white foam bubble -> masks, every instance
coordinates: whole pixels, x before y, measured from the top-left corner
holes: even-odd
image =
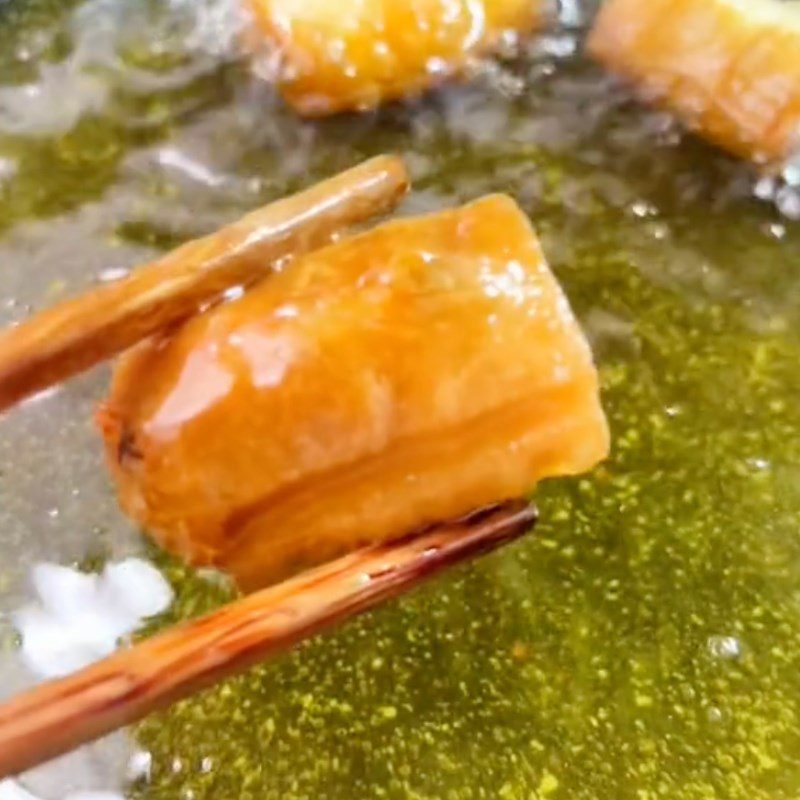
[[[33,569],[32,580],[37,600],[12,614],[12,619],[22,638],[22,656],[27,666],[40,677],[50,678],[66,675],[111,653],[121,638],[133,632],[148,618],[166,609],[172,601],[172,590],[160,573],[144,560],[132,558],[107,566],[101,575],[88,574],[57,564],[39,563]]]

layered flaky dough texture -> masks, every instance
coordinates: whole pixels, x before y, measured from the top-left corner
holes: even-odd
[[[101,420],[122,507],[168,549],[196,563],[217,565],[232,572],[245,588],[252,588],[365,543],[387,540],[438,520],[455,517],[488,503],[527,493],[541,478],[578,473],[591,468],[608,453],[608,431],[598,395],[598,381],[590,350],[523,214],[509,197],[491,196],[455,210],[390,222],[301,258],[239,298],[191,320],[174,335],[142,345],[120,360]]]
[[[609,0],[602,7],[589,40],[589,51],[609,68],[634,82],[648,97],[677,112],[685,122],[717,144],[734,153],[760,162],[780,165],[800,151],[800,12],[794,3],[781,3],[776,0]]]
[[[354,0],[340,3],[333,0],[249,0],[258,27],[281,56],[281,91],[289,103],[305,116],[372,108],[383,102],[419,92],[449,76],[463,71],[470,57],[493,50],[505,33],[524,34],[540,26],[548,0]]]

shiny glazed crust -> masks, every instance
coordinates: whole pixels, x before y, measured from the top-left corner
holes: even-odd
[[[540,478],[586,471],[607,454],[608,435],[591,354],[562,293],[545,262],[527,219],[507,196],[490,196],[461,208],[419,218],[397,220],[305,256],[238,299],[191,320],[171,338],[146,343],[120,361],[102,418],[109,459],[124,509],[167,548],[197,563],[213,563],[229,570],[249,589],[368,542],[384,541],[434,521],[456,517],[476,507],[529,491]]]
[[[382,102],[420,92],[448,76],[461,72],[470,56],[492,50],[505,32],[526,33],[538,27],[543,21],[545,0],[400,0],[363,0],[341,4],[330,0],[249,0],[258,27],[279,50],[283,63],[282,92],[287,101],[302,115],[318,116],[347,110],[362,110],[375,107]]]
[[[767,0],[611,0],[603,5],[589,40],[589,51],[613,71],[635,83],[646,97],[675,111],[690,126],[732,153],[761,162],[781,164],[800,151],[800,13],[789,3]]]

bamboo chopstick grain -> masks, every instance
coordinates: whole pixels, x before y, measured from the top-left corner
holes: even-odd
[[[118,354],[140,340],[182,320],[232,286],[248,283],[267,274],[270,266],[280,259],[306,252],[327,242],[336,231],[392,209],[408,187],[408,177],[402,160],[394,156],[378,156],[303,191],[263,207],[215,233],[187,243],[154,262],[137,269],[123,279],[64,302],[0,333],[0,412],[26,398]]]
[[[534,507],[522,500],[507,502],[457,522],[443,523],[415,537],[358,551],[290,580],[228,604],[216,612],[164,632],[67,677],[44,684],[0,706],[0,779],[11,776],[103,735],[281,651],[326,628],[408,590],[451,565],[489,551],[527,532],[537,519]]]

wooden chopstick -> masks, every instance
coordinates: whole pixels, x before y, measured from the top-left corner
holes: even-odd
[[[164,632],[63,679],[48,682],[0,706],[0,778],[16,774],[114,730],[287,648],[319,631],[407,591],[449,566],[493,549],[525,533],[535,523],[536,511],[528,502],[515,499],[458,521],[438,525],[419,535],[391,544],[367,548],[227,605],[216,612]]]
[[[299,193],[266,206],[211,235],[187,243],[154,262],[135,270],[126,278],[64,302],[0,333],[0,413],[23,399],[87,369],[195,312],[202,304],[218,297],[224,290],[263,277],[275,261],[307,251],[327,242],[336,231],[392,209],[408,187],[408,176],[401,158],[381,155]]]

